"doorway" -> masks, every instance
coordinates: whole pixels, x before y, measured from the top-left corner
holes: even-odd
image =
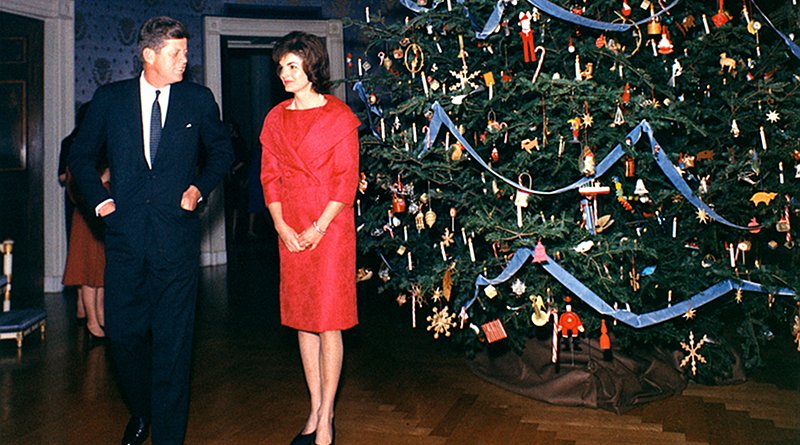
[[[270,242],[274,237],[263,200],[263,191],[260,184],[260,168],[261,149],[259,137],[264,117],[272,107],[290,96],[282,87],[275,74],[277,66],[272,59],[273,48],[276,38],[264,37],[251,38],[238,36],[223,36],[221,41],[222,79],[222,98],[223,120],[233,135],[236,160],[234,167],[225,184],[226,236],[228,251],[233,245],[265,239]]]
[[[44,150],[43,108],[44,22],[36,19],[0,12],[0,212],[4,215],[0,219],[0,239],[14,240],[13,255],[14,308],[30,306],[43,292],[44,284],[43,272],[44,206],[43,180]]]

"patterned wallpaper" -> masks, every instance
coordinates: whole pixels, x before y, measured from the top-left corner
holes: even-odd
[[[293,7],[320,9],[321,19],[340,18],[350,15],[357,17],[363,16],[364,7],[392,9],[398,6],[398,0],[194,0],[75,0],[75,56],[76,84],[75,93],[76,107],[90,99],[98,86],[111,82],[132,77],[140,73],[141,65],[138,59],[136,44],[138,29],[145,20],[154,15],[168,15],[182,21],[187,27],[191,37],[189,41],[189,61],[188,78],[194,82],[203,83],[203,15],[224,15],[226,5],[274,7],[284,11]],[[361,45],[353,31],[345,28],[345,52]]]

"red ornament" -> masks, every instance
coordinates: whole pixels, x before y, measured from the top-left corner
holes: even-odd
[[[496,146],[493,146],[493,148],[491,154],[491,158],[493,162],[495,162],[499,161],[499,153]]]
[[[392,200],[392,209],[394,213],[404,213],[406,210],[406,204],[404,199],[396,194],[394,194]]]
[[[747,226],[752,228],[748,230],[750,233],[757,234],[761,231],[761,226],[759,222],[757,221],[755,217],[754,216],[748,224],[749,225]]]
[[[666,26],[662,26],[661,39],[658,44],[658,51],[660,54],[667,55],[672,53],[674,49],[673,45],[670,39],[669,32]]]
[[[562,337],[564,338],[568,337],[568,333],[572,337],[577,337],[579,333],[584,332],[584,328],[578,315],[572,312],[571,302],[571,298],[567,296],[564,299],[566,303],[565,310],[560,316],[558,324],[558,328],[561,332]]]
[[[721,27],[729,21],[731,17],[723,8],[724,0],[719,0],[719,9],[718,13],[712,16],[712,21],[716,27]]]
[[[635,160],[632,156],[627,156],[625,160],[625,176],[629,178],[635,176]]]
[[[521,38],[523,46],[523,54],[525,62],[534,62],[537,60],[535,51],[535,47],[532,28],[531,30],[531,22],[532,16],[530,12],[519,12],[519,23],[521,30],[519,34]]]
[[[507,334],[502,323],[498,318],[494,320],[489,322],[482,325],[481,328],[485,335],[488,342],[491,343],[507,338]]]
[[[608,330],[604,318],[601,321],[601,333],[599,341],[601,351],[602,350],[608,350],[611,348],[610,339],[608,335]]]
[[[629,83],[626,83],[621,97],[623,103],[627,104],[630,100],[630,87]]]
[[[606,44],[606,40],[604,34],[601,34],[596,40],[595,44],[598,49],[602,49]]]
[[[540,240],[535,247],[534,252],[534,256],[532,262],[535,263],[542,263],[547,261],[547,257],[545,247]]]
[[[622,13],[622,15],[626,17],[630,15],[632,10],[627,0],[623,0]]]

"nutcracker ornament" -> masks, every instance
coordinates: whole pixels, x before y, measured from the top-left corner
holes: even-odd
[[[536,62],[535,44],[534,43],[533,32],[531,28],[531,22],[532,16],[529,11],[519,12],[519,26],[522,28],[519,34],[521,38],[523,46],[523,56],[525,62]]]
[[[584,328],[580,319],[572,310],[571,299],[568,295],[564,299],[566,305],[565,310],[560,316],[558,322],[558,329],[561,333],[562,339],[562,347],[566,346],[570,348],[570,350],[580,350],[579,343],[579,334],[584,332]],[[572,342],[568,341],[571,337]]]

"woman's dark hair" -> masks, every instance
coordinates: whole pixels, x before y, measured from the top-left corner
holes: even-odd
[[[167,16],[157,16],[149,19],[143,24],[139,31],[138,40],[139,55],[141,56],[144,49],[149,48],[157,52],[165,45],[164,40],[189,38],[189,33],[183,24],[179,21]]]
[[[297,55],[303,62],[303,68],[311,83],[313,90],[319,93],[326,94],[330,92],[331,86],[329,62],[327,50],[323,42],[319,37],[300,31],[295,31],[288,34],[277,41],[273,53],[273,59],[277,64],[287,54],[291,53]]]

